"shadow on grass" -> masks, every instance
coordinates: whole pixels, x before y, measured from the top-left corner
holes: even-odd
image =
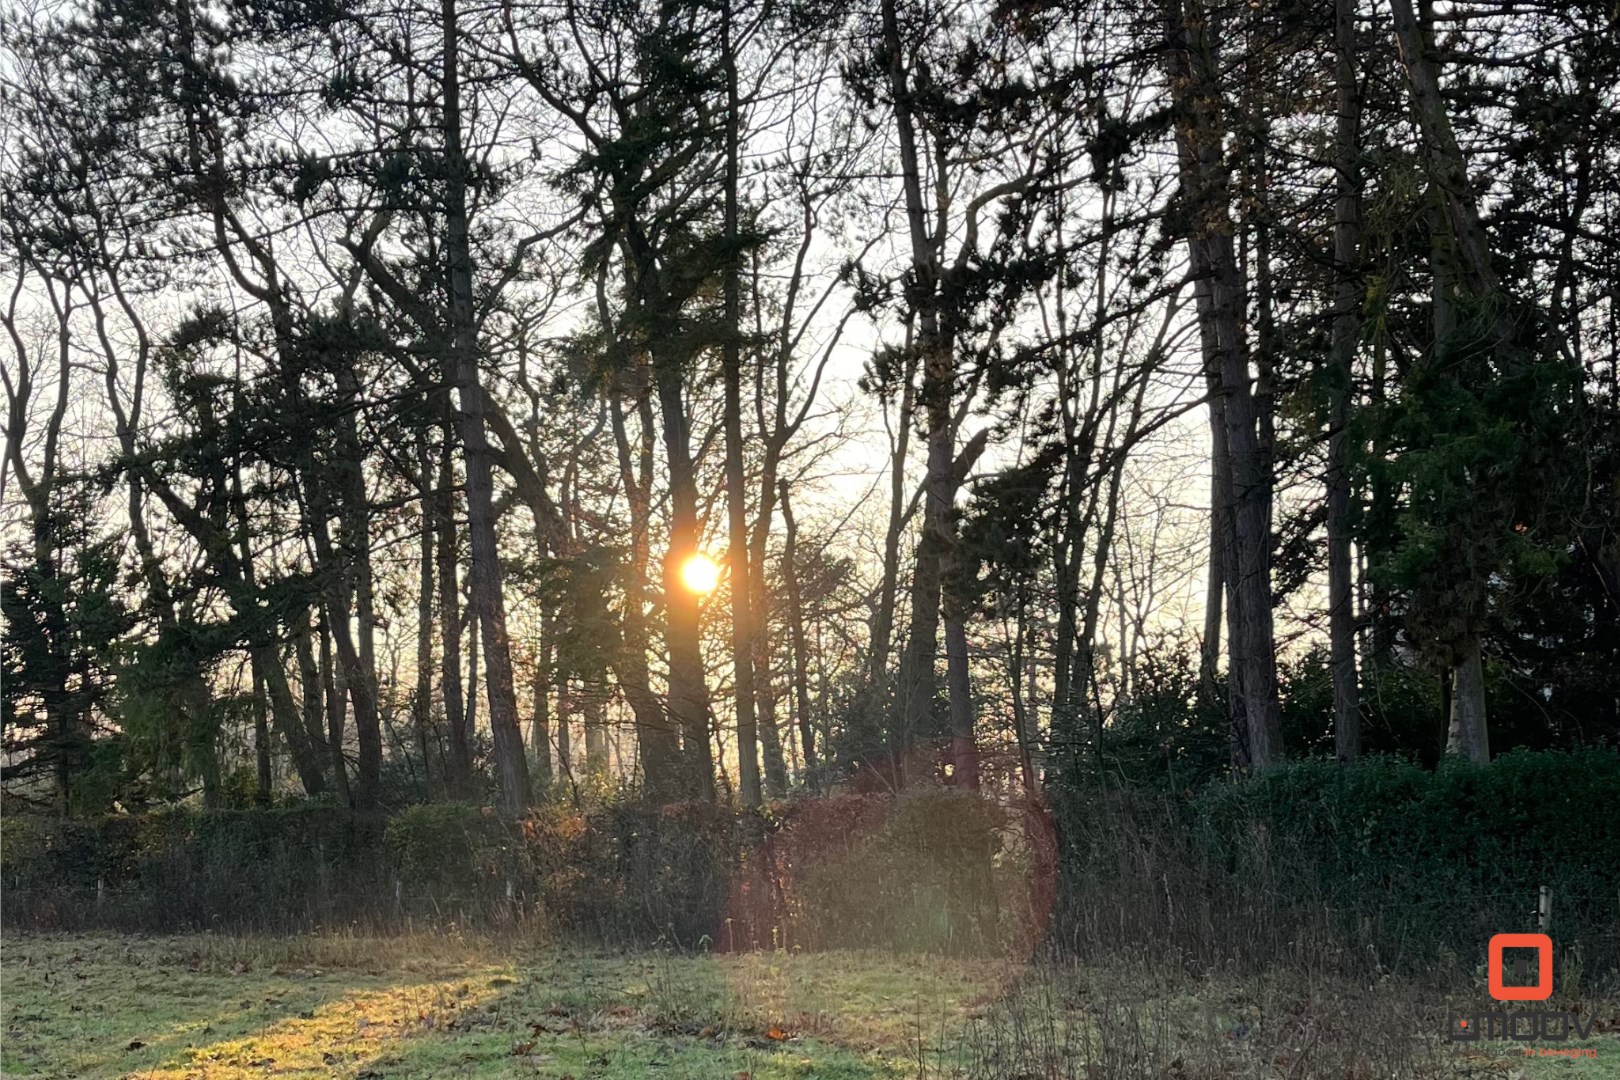
[[[526,948],[496,949],[419,971],[398,970],[409,956],[382,957],[362,970],[320,968],[307,962],[316,942],[198,938],[135,939],[20,938],[6,943],[5,1074],[9,1077],[234,1077],[257,1076],[625,1078],[653,1074],[669,1078],[893,1077],[915,1075],[969,1004],[992,996],[1008,977],[1006,966],[859,953],[761,954],[719,957],[673,953],[599,954]],[[352,964],[365,953],[349,947],[339,961]]]

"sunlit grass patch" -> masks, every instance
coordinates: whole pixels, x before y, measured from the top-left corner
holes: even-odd
[[[274,1073],[322,1073],[332,1068],[361,1070],[391,1044],[434,1031],[453,1031],[456,1024],[495,994],[488,986],[490,973],[500,969],[488,968],[472,972],[467,980],[407,984],[366,992],[352,992],[272,1024],[246,1037],[205,1042],[188,1048],[155,1068],[133,1074],[151,1080],[176,1080],[196,1074],[198,1067],[221,1080]]]
[[[1620,1079],[1620,1008],[1604,1004],[1595,1060],[1527,1059],[1509,1049],[1481,1053],[1448,1043],[1439,1035],[1446,999],[1397,980],[1358,983],[1279,968],[1264,976],[1194,975],[1141,955],[1085,966],[1045,963],[1028,965],[871,952],[696,954],[662,950],[623,952],[550,947],[532,941],[332,936],[277,939],[198,936],[144,939],[7,935],[3,958],[3,1071],[6,1078],[352,1077],[356,1080],[509,1076],[611,1080],[654,1075],[668,1080],[945,1077],[1003,1080],[1009,1076],[1229,1078],[1394,1077],[1439,1080],[1468,1077]]]
[[[694,1077],[879,1077],[914,1075],[918,1055],[936,1054],[942,1034],[971,1003],[993,993],[1009,974],[1005,965],[861,953],[710,955],[658,952],[623,954],[539,948],[530,943],[342,938],[236,939],[204,935],[178,938],[14,937],[5,946],[4,1069],[6,1077],[230,1078],[252,1076],[450,1077],[455,1076]]]
[[[299,1022],[356,996],[368,1000],[398,996],[415,1003],[435,985],[425,968],[464,976],[469,968],[464,955],[429,958],[425,947],[415,956],[386,943],[309,939],[228,939],[205,935],[170,938],[121,938],[109,936],[7,936],[0,962],[3,972],[4,1073],[8,1077],[126,1075],[182,1062],[192,1053],[277,1030],[278,1023]]]

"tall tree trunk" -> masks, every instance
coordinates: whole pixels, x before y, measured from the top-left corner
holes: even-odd
[[[1464,276],[1463,284],[1477,299],[1488,299],[1498,290],[1499,281],[1492,267],[1489,243],[1467,175],[1466,163],[1448,114],[1440,86],[1440,73],[1431,32],[1432,14],[1426,9],[1421,23],[1411,0],[1391,0],[1396,39],[1407,82],[1411,104],[1420,129],[1428,177],[1438,190],[1456,248],[1456,257]],[[1511,338],[1508,311],[1497,311],[1497,340],[1504,342]]]
[[[257,663],[250,659],[252,682],[252,690],[255,762],[256,766],[256,802],[261,805],[269,805],[273,795],[273,784],[270,739],[267,717],[265,681]]]
[[[348,406],[337,432],[341,456],[337,466],[340,483],[340,541],[343,551],[339,561],[352,589],[356,635],[351,639],[346,610],[334,621],[340,660],[351,668],[347,681],[354,706],[358,754],[354,795],[357,809],[374,810],[380,793],[382,753],[381,719],[375,656],[375,610],[371,562],[370,508],[362,467],[363,456],[355,420],[361,397],[358,376],[352,365],[345,365],[337,372],[337,388]]]
[[[1193,223],[1187,244],[1195,277],[1209,276],[1208,304],[1199,306],[1213,333],[1232,479],[1231,565],[1236,574],[1228,577],[1229,674],[1241,712],[1237,751],[1240,766],[1263,768],[1283,758],[1277,691],[1274,628],[1270,583],[1270,512],[1273,482],[1262,427],[1262,408],[1252,383],[1246,335],[1243,275],[1235,254],[1227,167],[1221,156],[1225,132],[1221,116],[1220,65],[1201,0],[1168,0],[1169,62],[1183,184],[1191,203]]]
[[[911,625],[901,660],[889,750],[902,755],[921,739],[933,740],[938,734],[933,714],[942,593],[942,560],[948,557],[954,531],[951,517],[954,428],[951,407],[954,373],[953,350],[942,331],[939,310],[939,264],[926,216],[912,103],[895,0],[883,0],[881,7],[883,42],[895,118],[910,246],[909,305],[918,317],[922,378],[919,402],[923,409],[927,451],[923,526],[916,552],[911,593]]]
[[[1040,792],[1035,776],[1033,753],[1034,729],[1032,710],[1036,702],[1037,684],[1035,676],[1035,625],[1029,614],[1027,589],[1020,587],[1016,622],[1008,660],[1007,676],[1012,693],[1014,733],[1019,762],[1021,782],[1027,798],[1034,799]]]
[[[520,812],[530,801],[528,770],[518,715],[493,502],[492,462],[484,415],[484,391],[479,370],[466,190],[469,171],[462,145],[458,32],[456,0],[442,0],[444,51],[442,120],[445,161],[446,252],[461,440],[464,448],[469,526],[471,605],[482,631],[487,694],[501,809],[510,815]]]
[[[751,577],[755,571],[750,565],[741,415],[741,300],[738,208],[740,107],[731,0],[721,0],[721,47],[727,94],[727,115],[725,128],[724,237],[727,252],[722,272],[725,312],[722,362],[724,389],[725,477],[729,532],[730,592],[732,614],[731,647],[734,677],[734,705],[737,728],[740,794],[744,807],[755,808],[763,803],[757,742]]]
[[[1476,764],[1489,764],[1490,758],[1482,658],[1480,638],[1477,634],[1469,637],[1461,646],[1461,657],[1453,672],[1447,752],[1463,755]]]
[[[645,585],[650,559],[651,510],[649,489],[653,464],[653,427],[650,402],[644,388],[638,390],[637,409],[640,420],[640,444],[632,448],[622,402],[615,396],[609,406],[621,476],[631,516],[630,557],[623,573],[622,647],[614,654],[615,674],[634,716],[644,783],[648,796],[655,802],[670,802],[681,798],[679,736],[663,706],[651,689],[648,667],[651,642],[647,626]]]
[[[569,680],[564,678],[559,680],[556,687],[557,699],[555,741],[559,773],[570,781],[574,781],[572,763],[572,721],[575,703]]]
[[[765,569],[776,498],[779,459],[787,424],[783,398],[786,392],[785,360],[778,355],[777,429],[763,437],[763,450],[755,520],[749,541],[750,582],[752,593],[753,666],[758,729],[762,751],[766,795],[778,799],[787,793],[788,774],[781,732],[776,716],[778,697],[774,671],[775,656],[770,619],[775,606],[773,589]],[[764,415],[763,392],[764,364],[755,371],[756,410],[760,416]]]
[[[467,701],[466,706],[466,726],[470,738],[475,737],[477,730],[477,713],[480,665],[479,661],[480,623],[475,619],[470,619],[468,630],[467,664],[465,681]]]
[[[1360,235],[1360,177],[1358,144],[1361,106],[1355,43],[1356,0],[1335,0],[1335,80],[1336,86],[1335,167],[1337,182],[1334,231],[1335,310],[1333,328],[1328,427],[1327,504],[1330,660],[1334,698],[1335,751],[1340,762],[1358,759],[1361,741],[1350,518],[1351,506],[1349,419],[1354,385],[1354,362],[1361,331],[1362,290],[1358,286]]]
[[[953,614],[948,607],[944,622],[945,643],[947,659],[947,680],[951,733],[952,780],[955,786],[976,792],[980,787],[980,756],[974,733],[968,648],[963,618]]]
[[[434,741],[431,735],[433,644],[433,609],[436,586],[434,567],[432,506],[433,490],[431,450],[426,425],[419,434],[418,453],[420,528],[419,543],[416,671],[412,707],[414,732],[422,762],[424,786],[430,800],[434,797],[434,774],[430,748]]]
[[[436,556],[438,573],[438,620],[441,636],[441,686],[449,743],[445,783],[448,797],[454,800],[469,800],[472,796],[471,730],[462,674],[462,625],[455,514],[453,458],[449,400],[444,398],[444,436],[435,497]]]
[[[582,686],[582,717],[585,745],[586,767],[587,774],[596,779],[605,778],[609,771],[608,743],[603,711],[605,688],[596,682]]]
[[[817,761],[815,730],[812,722],[808,667],[808,648],[803,600],[797,567],[798,551],[796,520],[791,507],[789,483],[783,479],[779,484],[779,495],[786,532],[785,547],[783,555],[783,574],[787,597],[792,649],[792,675],[795,717],[800,736],[806,778],[813,791],[820,783]]]
[[[314,646],[315,629],[312,614],[306,607],[300,614],[294,633],[294,645],[300,685],[300,708],[303,725],[310,745],[316,749],[317,756],[328,756],[326,742],[328,737],[324,688]]]
[[[334,786],[341,801],[346,805],[352,804],[351,788],[344,749],[347,705],[347,691],[341,666],[334,658],[333,635],[323,610],[321,629],[321,667],[327,729],[326,741],[334,776]]]
[[[1373,475],[1367,491],[1366,525],[1362,532],[1363,561],[1369,571],[1363,575],[1364,600],[1362,617],[1367,627],[1367,648],[1365,660],[1369,668],[1377,670],[1388,666],[1392,660],[1396,634],[1396,624],[1390,586],[1386,575],[1376,572],[1385,564],[1396,532],[1396,492],[1387,475],[1381,470]],[[1388,396],[1389,345],[1381,332],[1373,343],[1369,392],[1369,406],[1380,413],[1386,407]],[[1382,430],[1376,430],[1368,453],[1372,460],[1383,461],[1389,452],[1387,437]]]
[[[1427,174],[1439,202],[1437,220],[1431,231],[1434,271],[1434,349],[1442,352],[1458,331],[1453,295],[1463,292],[1493,314],[1491,337],[1499,352],[1513,348],[1512,312],[1503,300],[1500,283],[1492,265],[1490,245],[1467,174],[1467,165],[1444,102],[1432,32],[1433,12],[1425,3],[1421,20],[1411,0],[1391,0],[1396,41],[1406,75],[1410,101],[1421,134]],[[1483,629],[1475,626],[1460,645],[1458,662],[1452,674],[1452,696],[1448,750],[1464,753],[1473,761],[1489,763],[1489,753],[1480,638]]]
[[[1216,701],[1216,688],[1221,652],[1225,586],[1226,533],[1229,520],[1231,472],[1226,447],[1224,412],[1220,398],[1212,395],[1209,406],[1211,444],[1210,459],[1210,510],[1208,524],[1209,555],[1207,564],[1203,631],[1201,643],[1199,677],[1200,693],[1207,703]],[[1206,385],[1213,390],[1216,382],[1206,363]]]
[[[681,732],[685,796],[706,801],[714,798],[714,765],[710,736],[711,713],[700,639],[700,598],[683,584],[681,570],[686,561],[700,553],[697,508],[698,494],[680,366],[664,362],[656,373],[672,505],[669,543],[664,560],[665,636],[669,668],[669,712]]]
[[[532,681],[532,705],[529,744],[534,766],[534,779],[537,795],[547,792],[552,782],[550,694],[552,686],[552,623],[554,616],[550,611],[542,611]]]
[[[364,655],[350,624],[349,603],[356,594],[348,586],[352,551],[335,552],[326,533],[326,521],[317,519],[313,524],[313,536],[318,558],[325,570],[326,581],[323,587],[323,618],[336,650],[337,661],[342,671],[343,686],[355,710],[358,767],[351,793],[355,809],[370,811],[376,808],[380,773],[380,725],[373,675],[366,667]]]
[[[895,684],[889,671],[889,665],[899,589],[900,547],[905,528],[907,504],[906,470],[910,452],[912,414],[915,407],[915,386],[918,363],[916,350],[908,347],[903,366],[900,398],[889,463],[889,510],[884,539],[882,571],[871,631],[868,678],[868,686],[874,694],[883,693],[885,697]],[[872,702],[873,710],[886,703],[880,699]],[[869,738],[861,741],[869,744],[875,740]]]

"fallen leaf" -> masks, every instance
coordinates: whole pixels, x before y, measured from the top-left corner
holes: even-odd
[[[788,1033],[776,1025],[771,1025],[767,1030],[765,1034],[767,1038],[776,1041],[782,1041],[786,1040],[790,1037]]]

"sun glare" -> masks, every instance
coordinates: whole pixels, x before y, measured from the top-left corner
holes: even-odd
[[[680,572],[682,583],[690,591],[700,594],[706,594],[713,591],[718,585],[720,574],[720,567],[712,560],[700,553],[692,556],[684,562]]]

